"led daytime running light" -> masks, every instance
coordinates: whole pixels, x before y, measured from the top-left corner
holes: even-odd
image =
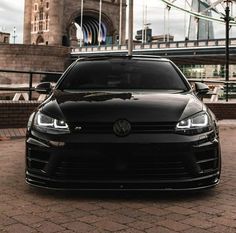
[[[209,124],[209,118],[207,114],[208,113],[203,113],[195,115],[190,118],[183,120],[178,123],[176,127],[180,130],[187,129],[191,129],[207,127]]]
[[[54,127],[60,129],[67,129],[68,127],[68,126],[64,121],[60,121],[55,119],[54,122]],[[58,125],[58,121],[60,124],[61,125]]]
[[[48,127],[59,129],[68,129],[68,125],[62,120],[61,121],[56,119],[54,119],[41,113],[38,113],[37,116],[37,123],[39,126]],[[43,116],[45,119],[46,117],[49,122],[47,122],[43,121]]]

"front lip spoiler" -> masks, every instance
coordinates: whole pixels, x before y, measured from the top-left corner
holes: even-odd
[[[103,189],[93,188],[57,188],[46,186],[45,186],[34,184],[31,183],[26,180],[26,184],[27,184],[33,187],[47,190],[70,191],[163,191],[161,192],[170,191],[174,192],[179,191],[197,191],[209,189],[214,187],[219,184],[220,181],[218,180],[215,184],[207,185],[199,187],[191,188],[156,188],[152,189],[152,188],[145,189],[131,188],[133,189],[121,188],[101,188]]]
[[[214,187],[219,184],[220,181],[219,176],[219,172],[216,173],[208,176],[197,178],[188,179],[182,180],[178,180],[172,181],[174,180],[166,181],[132,181],[101,181],[97,180],[89,181],[75,181],[76,185],[83,184],[92,184],[90,183],[97,184],[118,184],[116,185],[120,187],[114,188],[87,188],[81,187],[83,188],[67,187],[66,188],[60,187],[53,187],[49,186],[46,182],[42,181],[37,181],[26,177],[25,182],[31,186],[48,190],[59,190],[64,191],[68,190],[75,191],[97,191],[101,190],[108,191],[193,191],[209,189]],[[152,184],[163,184],[167,183],[178,184],[197,181],[202,180],[209,178],[214,178],[215,176],[215,182],[208,185],[203,185],[198,187],[176,188],[166,187],[168,188],[126,188],[125,186],[129,185],[130,184],[137,184],[137,185],[141,183]],[[39,177],[40,176],[29,174],[27,171],[26,174],[31,176],[32,177]],[[47,181],[55,182],[55,180],[48,178],[47,177]],[[57,180],[58,184],[62,183],[62,185],[67,181],[61,181],[61,182]],[[74,183],[72,182],[70,181],[70,183]]]

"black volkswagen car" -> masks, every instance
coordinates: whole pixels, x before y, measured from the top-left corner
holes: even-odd
[[[213,187],[219,183],[221,163],[221,157],[218,130],[214,114],[198,99],[208,92],[208,87],[201,83],[196,83],[193,89],[177,66],[167,59],[155,57],[133,56],[96,56],[98,57],[82,58],[77,60],[68,68],[53,89],[50,83],[41,83],[35,89],[40,93],[47,93],[48,97],[29,118],[26,143],[26,182],[34,186],[55,189],[71,189],[88,190],[92,189],[123,190],[193,190]]]

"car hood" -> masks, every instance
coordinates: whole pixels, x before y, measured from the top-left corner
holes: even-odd
[[[107,92],[103,91],[93,92],[82,92],[76,93],[64,92],[57,90],[55,90],[48,100],[45,101],[41,106],[41,110],[52,117],[64,120],[68,122],[112,122],[118,119],[126,119],[132,122],[176,122],[203,110],[203,103],[196,98],[192,93],[168,92]]]

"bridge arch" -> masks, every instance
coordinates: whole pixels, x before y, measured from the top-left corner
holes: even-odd
[[[120,31],[122,44],[125,43],[126,29],[126,0],[122,0],[122,6],[120,0],[103,0],[102,3],[101,29],[102,35],[98,35],[100,4],[100,0],[83,0],[83,5],[81,0],[55,0],[51,1],[47,0],[25,0],[25,10],[24,41],[25,44],[35,44],[40,34],[44,39],[44,44],[55,45],[78,46],[78,38],[75,36],[81,23],[81,7],[83,7],[83,24],[82,28],[85,45],[97,45],[99,40],[99,44],[111,44],[117,43],[118,36]],[[120,17],[120,12],[122,12],[122,17]],[[120,26],[122,30],[120,30]]]
[[[98,11],[91,9],[87,9],[83,11],[83,16],[82,29],[81,26],[81,13],[80,11],[76,11],[72,13],[69,19],[66,24],[66,34],[65,36],[69,39],[67,40],[68,44],[66,45],[72,46],[77,44],[75,43],[78,43],[77,33],[78,27],[77,29],[75,25],[79,26],[82,33],[83,45],[98,45],[100,39],[100,44],[112,44],[116,36],[117,32],[114,28],[114,26],[111,19],[104,13],[102,13],[101,18],[101,35],[99,35],[99,11]]]

